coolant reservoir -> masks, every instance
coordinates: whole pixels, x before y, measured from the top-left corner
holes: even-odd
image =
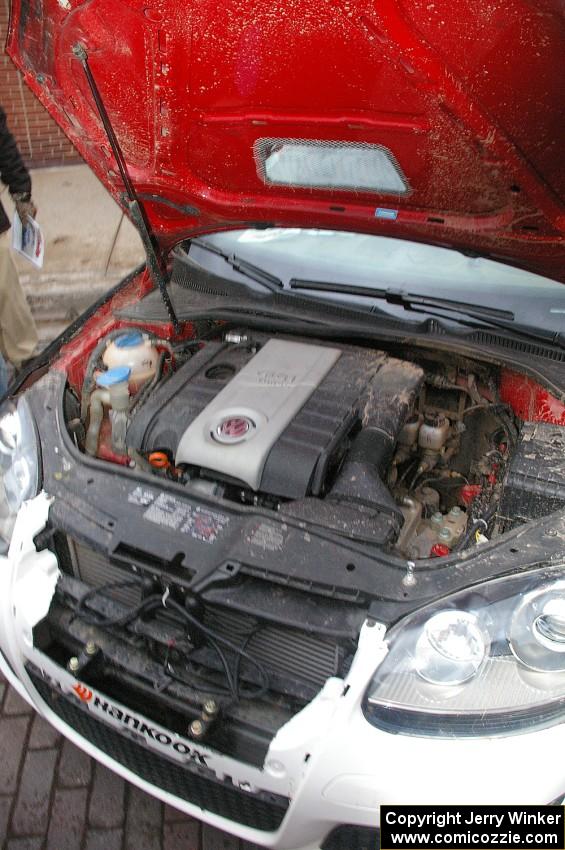
[[[138,331],[133,331],[122,334],[109,343],[104,352],[102,359],[108,370],[120,367],[127,367],[131,370],[130,381],[135,384],[139,384],[155,376],[159,356],[158,351],[147,336]]]

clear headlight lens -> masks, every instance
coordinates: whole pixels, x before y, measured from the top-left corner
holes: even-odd
[[[6,551],[10,541],[16,516],[23,501],[37,495],[39,487],[39,450],[35,424],[26,399],[22,396],[15,407],[10,401],[0,407],[0,549]]]
[[[531,669],[543,672],[565,672],[565,580],[559,584],[561,593],[557,592],[555,586],[541,587],[525,595],[520,601],[513,614],[509,630],[509,645],[516,658]]]
[[[519,576],[495,580],[449,597],[410,616],[393,628],[389,636],[389,652],[373,678],[364,703],[364,712],[371,723],[388,731],[437,736],[465,736],[507,734],[562,721],[565,717],[565,581],[562,570],[540,570]]]
[[[423,679],[433,684],[455,685],[464,683],[476,675],[485,657],[487,643],[475,615],[464,611],[443,611],[434,615],[425,623],[422,633],[417,641],[414,661],[416,670]]]

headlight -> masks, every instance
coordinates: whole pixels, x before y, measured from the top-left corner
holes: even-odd
[[[39,485],[39,453],[37,436],[34,421],[25,397],[21,397],[16,407],[10,401],[0,407],[0,549],[6,551],[10,541],[16,516],[24,500],[37,496]]]
[[[389,636],[389,652],[373,678],[364,702],[365,715],[371,723],[388,731],[415,735],[460,736],[506,734],[552,724],[565,719],[565,578],[562,570],[540,570],[520,576],[498,579],[446,598],[410,616],[393,628]]]
[[[485,657],[487,642],[474,615],[464,611],[443,611],[434,615],[427,621],[417,642],[414,661],[416,670],[425,681],[440,685],[455,685],[462,684],[476,675]]]

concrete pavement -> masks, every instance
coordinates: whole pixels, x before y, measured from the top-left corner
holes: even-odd
[[[37,219],[43,229],[46,245],[44,267],[38,271],[22,257],[15,256],[20,278],[38,325],[41,343],[45,344],[58,333],[93,301],[125,275],[143,259],[144,253],[137,233],[106,190],[85,164],[32,170],[33,197],[38,209]],[[14,212],[9,193],[4,190],[1,199],[11,217]]]

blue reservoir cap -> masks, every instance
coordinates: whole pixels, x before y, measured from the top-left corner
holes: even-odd
[[[129,380],[131,373],[130,367],[120,366],[111,369],[101,374],[97,379],[97,383],[99,387],[106,388]]]
[[[139,345],[143,343],[143,336],[141,332],[137,331],[132,331],[119,336],[115,340],[115,345],[120,348],[126,348],[133,347]]]

